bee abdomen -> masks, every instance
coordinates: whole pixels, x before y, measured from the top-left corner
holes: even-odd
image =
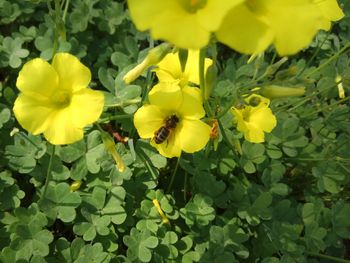
[[[168,137],[170,132],[170,129],[167,128],[163,126],[163,127],[160,128],[155,135],[154,140],[156,144],[160,144],[165,141]]]

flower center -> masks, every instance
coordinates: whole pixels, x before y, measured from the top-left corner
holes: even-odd
[[[259,106],[260,102],[261,104],[261,99],[258,97],[253,96],[255,97],[250,98],[249,103],[249,105],[255,107]]]
[[[247,107],[245,107],[242,113],[243,120],[246,122],[249,122],[250,116],[251,116],[250,111]]]
[[[184,87],[188,84],[189,80],[188,82],[188,76],[186,76],[186,75],[182,73],[179,77],[180,83],[179,81],[179,85],[180,87]]]
[[[60,91],[56,91],[52,96],[52,100],[56,107],[59,108],[64,108],[68,106],[70,104],[71,100],[71,96],[69,92],[64,90],[58,90]]]
[[[187,12],[191,13],[195,13],[200,9],[204,8],[206,6],[207,2],[207,0],[178,0],[181,5]]]

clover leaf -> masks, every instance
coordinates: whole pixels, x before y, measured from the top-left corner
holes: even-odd
[[[50,182],[47,188],[47,191],[45,196],[40,203],[40,207],[44,210],[50,219],[54,220],[57,218],[61,219],[64,222],[72,222],[76,216],[75,208],[79,206],[81,202],[81,196],[76,192],[71,192],[68,184],[64,182],[57,184],[53,182]]]
[[[152,250],[150,249],[153,249],[157,247],[159,242],[157,237],[153,236],[150,231],[147,230],[147,229],[141,232],[136,229],[137,228],[132,228],[129,235],[124,236],[123,240],[126,245],[128,246],[127,255],[130,260],[134,260],[138,259],[142,262],[150,262],[152,258]]]

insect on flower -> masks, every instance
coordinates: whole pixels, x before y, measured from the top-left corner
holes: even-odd
[[[175,129],[177,124],[179,121],[178,117],[174,114],[175,115],[172,115],[168,118],[165,120],[165,124],[156,131],[155,134],[154,138],[153,138],[156,144],[160,144],[164,142],[169,136],[171,132],[171,131]]]

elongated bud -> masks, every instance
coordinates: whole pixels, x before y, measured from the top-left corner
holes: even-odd
[[[77,191],[80,187],[82,183],[82,181],[78,180],[73,182],[70,184],[70,191],[72,192]]]
[[[298,67],[296,66],[292,66],[287,69],[278,71],[276,74],[275,79],[280,80],[284,80],[288,79],[297,75],[298,71]]]
[[[217,78],[218,70],[215,64],[213,64],[209,66],[206,72],[205,79],[205,92],[204,96],[206,100],[208,99],[211,94],[214,85]]]
[[[270,85],[272,86],[265,86],[260,89],[259,92],[262,96],[272,99],[276,98],[293,97],[301,96],[305,94],[305,87],[283,87],[275,85]]]
[[[101,132],[101,137],[103,142],[106,149],[112,156],[116,163],[116,166],[119,172],[123,172],[125,169],[125,165],[121,157],[117,151],[115,145],[113,138],[107,133],[102,131]]]
[[[344,99],[345,97],[345,91],[343,85],[342,77],[338,74],[337,75],[335,79],[336,84],[337,82],[338,94],[338,95],[340,99]]]
[[[162,219],[162,222],[166,224],[170,224],[169,220],[164,213],[162,209],[158,200],[157,199],[153,199],[152,201],[158,212]]]
[[[186,49],[179,49],[178,54],[179,59],[181,67],[181,71],[184,72],[185,70],[186,65],[188,57],[188,50]]]
[[[149,67],[155,65],[161,61],[164,57],[167,54],[171,51],[172,47],[172,45],[168,43],[162,43],[162,44],[150,50],[147,55],[142,62],[137,65],[132,69],[128,72],[126,74],[123,79],[126,84],[129,84],[137,78]]]
[[[271,65],[267,68],[267,74],[269,75],[273,75],[285,62],[289,59],[286,57],[281,58],[279,61],[278,61],[275,63]]]

